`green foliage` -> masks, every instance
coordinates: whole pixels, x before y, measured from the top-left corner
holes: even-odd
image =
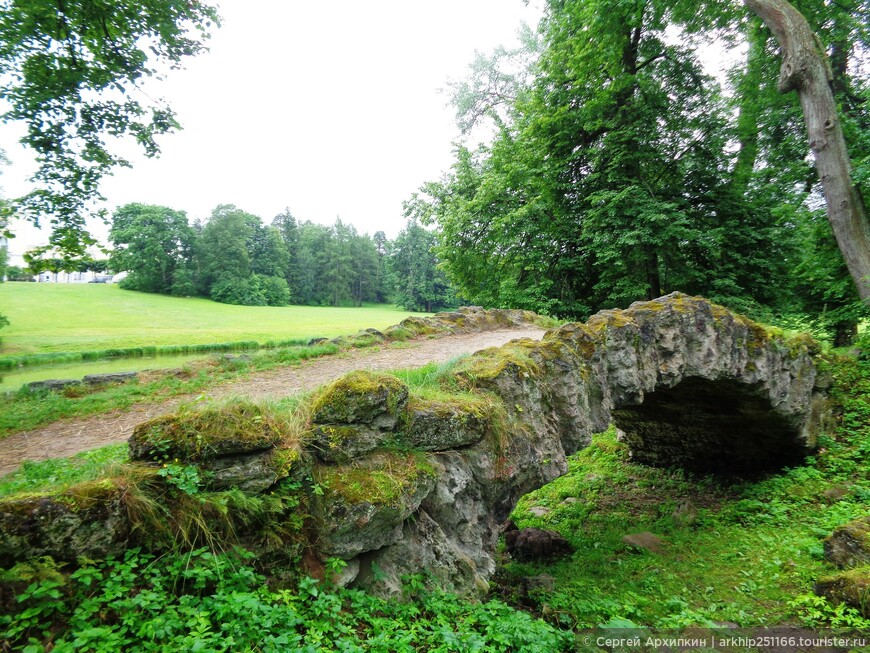
[[[478,54],[468,81],[453,87],[459,125],[465,131],[482,118],[491,118],[497,128],[492,143],[474,150],[458,145],[454,166],[437,182],[428,183],[406,204],[408,213],[439,228],[437,253],[447,274],[462,295],[482,305],[532,309],[540,313],[584,318],[593,312],[677,290],[706,297],[754,316],[807,311],[823,329],[854,335],[855,315],[860,312],[839,254],[822,222],[811,229],[796,215],[820,200],[807,152],[805,130],[796,97],[778,92],[778,46],[756,20],[748,20],[725,3],[621,2],[549,2],[536,39],[527,35],[525,48],[512,53],[499,48],[490,58]],[[832,7],[814,2],[800,6],[839,62],[833,73],[846,111],[844,122],[861,181],[867,143],[866,83],[853,44],[867,41],[866,16],[854,2]],[[715,30],[729,42],[748,40],[747,58],[730,71],[727,92],[703,73],[692,32]]]
[[[116,268],[131,271],[122,286],[129,289],[182,296],[205,295],[221,303],[256,306],[285,306],[292,303],[340,306],[349,303],[360,307],[365,301],[386,301],[384,262],[389,244],[381,231],[378,245],[372,237],[358,234],[354,227],[337,220],[332,227],[297,222],[289,212],[277,216],[271,226],[264,226],[259,218],[230,205],[217,206],[206,224],[189,227],[183,214],[160,207],[129,205],[118,210],[114,216],[112,239],[116,247],[112,262]],[[64,262],[45,259],[39,265],[63,268]]]
[[[117,272],[128,271],[128,276],[121,284],[122,288],[146,292],[182,294],[187,283],[183,277],[178,278],[178,273],[191,263],[195,233],[188,223],[185,213],[163,207],[138,204],[128,204],[116,210],[112,217],[112,223],[109,237],[114,248],[111,259],[111,268]]]
[[[128,136],[141,145],[148,157],[160,153],[155,137],[179,127],[170,108],[161,105],[143,106],[132,93],[145,77],[159,75],[162,67],[179,67],[183,59],[200,53],[212,27],[219,20],[215,8],[203,2],[180,0],[151,0],[104,3],[92,0],[59,4],[45,0],[4,0],[0,5],[0,74],[4,79],[0,96],[6,106],[1,119],[23,121],[28,128],[22,142],[35,151],[39,165],[34,178],[40,187],[21,200],[21,207],[31,216],[50,216],[54,228],[49,245],[78,256],[94,241],[86,232],[85,219],[90,202],[99,199],[98,182],[115,167],[129,165],[125,159],[109,150],[109,137]]]
[[[217,279],[210,289],[210,299],[221,303],[250,306],[263,306],[267,304],[266,299],[253,277],[243,278],[232,276],[228,274]]]
[[[826,598],[807,593],[797,596],[788,604],[797,613],[802,624],[808,628],[821,629],[847,629],[865,633],[870,631],[870,620],[861,616],[860,611],[843,603],[832,605]]]
[[[186,554],[165,556],[159,560],[136,549],[98,564],[86,564],[68,575],[60,575],[50,564],[37,568],[17,568],[4,573],[4,581],[19,589],[15,602],[4,607],[0,625],[4,639],[19,650],[40,650],[51,642],[54,651],[146,651],[187,650],[232,651],[242,650],[279,651],[297,650],[387,653],[420,651],[445,652],[458,650],[504,652],[553,653],[570,650],[574,638],[497,601],[478,604],[436,591],[427,592],[421,576],[407,579],[404,601],[388,601],[351,590],[333,589],[307,577],[294,589],[271,590],[251,565],[252,555],[240,550],[218,556],[202,548]]]
[[[439,263],[434,251],[438,240],[434,233],[422,227],[413,217],[391,245],[387,259],[387,268],[392,281],[394,300],[401,306],[409,310],[432,312],[457,305],[456,297],[444,272],[438,268]],[[413,206],[409,205],[406,210],[413,211]]]
[[[158,475],[166,479],[167,483],[175,487],[182,492],[191,496],[198,494],[204,483],[199,468],[193,465],[181,465],[177,463],[165,463],[157,472]]]
[[[272,306],[285,306],[289,305],[291,296],[289,287],[286,280],[282,277],[278,276],[268,276],[255,275],[254,279],[267,305]]]

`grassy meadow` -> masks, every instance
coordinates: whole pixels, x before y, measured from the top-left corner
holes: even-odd
[[[313,307],[309,306],[261,307],[227,305],[200,298],[179,298],[122,290],[117,285],[99,284],[11,283],[0,284],[0,313],[9,317],[10,325],[1,331],[0,356],[88,351],[148,346],[194,345],[246,341],[266,342],[350,334],[364,328],[385,328],[413,314],[392,306],[372,305],[361,307]]]

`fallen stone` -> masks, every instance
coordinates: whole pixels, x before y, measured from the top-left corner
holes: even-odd
[[[85,375],[82,380],[84,384],[93,385],[115,383],[126,383],[137,378],[137,372],[128,372],[124,373],[114,373]]]
[[[46,390],[51,391],[63,390],[65,388],[71,386],[78,385],[82,382],[77,379],[47,379],[49,380],[38,381],[27,383],[26,386],[30,391]]]
[[[834,530],[830,536],[824,540],[824,553],[826,559],[842,568],[849,568],[867,564],[870,564],[870,514],[868,516],[854,520]]]
[[[526,528],[507,531],[504,536],[506,550],[513,558],[519,561],[527,561],[550,560],[571,554],[574,548],[569,543],[559,532],[535,528]]]
[[[636,549],[647,551],[658,555],[665,554],[667,545],[663,539],[649,532],[639,532],[641,533],[629,534],[622,537],[622,541],[627,545]]]
[[[845,485],[837,485],[823,490],[822,496],[831,503],[833,503],[847,496],[851,493],[851,486]]]

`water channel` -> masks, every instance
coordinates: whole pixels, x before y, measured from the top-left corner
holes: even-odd
[[[151,369],[168,369],[180,367],[191,361],[206,359],[217,354],[201,353],[100,360],[41,365],[26,366],[11,370],[0,371],[0,393],[16,391],[27,383],[49,379],[80,379],[86,375],[95,374],[129,372]]]

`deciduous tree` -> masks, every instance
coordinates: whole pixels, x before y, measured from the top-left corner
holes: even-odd
[[[179,127],[171,108],[137,92],[144,79],[180,66],[184,58],[201,53],[212,26],[219,24],[216,7],[198,0],[72,0],[0,0],[0,99],[5,103],[2,121],[22,121],[28,129],[22,141],[36,153],[39,167],[33,178],[38,188],[19,201],[18,210],[34,222],[49,219],[53,228],[50,245],[72,256],[81,255],[93,241],[86,228],[85,217],[98,198],[100,180],[115,167],[129,164],[109,147],[110,138],[125,136],[140,144],[148,157],[159,153],[156,137]]]

